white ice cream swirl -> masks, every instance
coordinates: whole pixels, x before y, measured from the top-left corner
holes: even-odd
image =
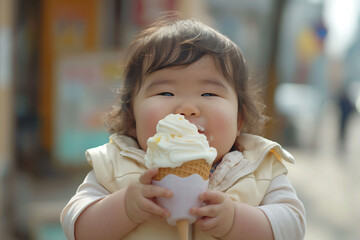
[[[157,133],[154,136],[149,138],[147,142],[148,148],[145,157],[145,163],[148,168],[158,167],[161,168],[174,168],[180,166],[185,162],[194,160],[203,159],[209,164],[213,162],[217,155],[216,148],[210,147],[205,135],[199,133],[197,127],[184,118],[184,116],[179,114],[170,114],[158,122],[156,129]]]

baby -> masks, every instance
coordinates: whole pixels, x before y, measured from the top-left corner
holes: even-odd
[[[93,169],[88,174],[76,193],[65,207],[61,215],[62,225],[68,239],[148,239],[178,239],[176,227],[168,225],[165,219],[172,212],[159,206],[154,199],[172,197],[172,191],[150,184],[158,169],[147,169],[144,158],[147,147],[147,140],[155,134],[158,121],[169,114],[182,114],[189,122],[202,127],[198,130],[206,136],[211,147],[215,148],[217,152],[212,168],[212,173],[209,183],[209,190],[199,195],[204,206],[192,208],[190,213],[199,218],[192,226],[191,239],[203,240],[210,239],[290,239],[295,240],[304,238],[305,230],[305,210],[289,180],[284,162],[293,162],[293,157],[278,144],[259,136],[265,119],[262,113],[263,106],[249,86],[249,78],[241,51],[232,41],[215,30],[194,19],[184,19],[174,16],[168,16],[154,23],[137,36],[130,47],[129,56],[125,70],[118,106],[107,118],[107,125],[111,134],[109,143],[86,151],[86,158]]]

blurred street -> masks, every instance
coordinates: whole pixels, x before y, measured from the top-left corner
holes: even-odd
[[[348,126],[349,131],[343,149],[339,148],[338,137],[338,115],[337,110],[333,105],[329,104],[325,109],[317,135],[318,140],[314,150],[309,150],[297,148],[288,148],[295,158],[295,164],[287,167],[289,168],[289,176],[305,206],[307,214],[307,229],[306,240],[351,240],[360,239],[360,231],[359,227],[360,219],[360,189],[357,184],[360,180],[359,170],[360,166],[360,114],[356,113],[352,116]]]
[[[295,164],[286,164],[289,170],[289,177],[305,207],[307,214],[307,229],[305,240],[356,240],[360,239],[360,169],[360,0],[280,0],[276,1],[260,0],[222,0],[146,0],[47,0],[0,0],[0,214],[0,240],[66,240],[59,221],[60,213],[90,169],[84,157],[85,150],[108,142],[108,134],[105,130],[101,116],[111,109],[121,83],[126,49],[135,34],[165,11],[178,11],[185,17],[194,17],[211,26],[234,41],[242,51],[248,66],[249,76],[262,90],[261,95],[267,106],[267,113],[273,121],[265,131],[266,137],[279,143],[295,157]]]

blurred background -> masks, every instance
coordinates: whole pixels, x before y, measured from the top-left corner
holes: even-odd
[[[179,10],[186,16],[194,16],[226,35],[239,45],[247,60],[252,78],[258,82],[263,89],[263,96],[268,106],[268,114],[272,119],[265,130],[265,136],[281,143],[296,159],[295,165],[289,165],[289,176],[307,210],[307,240],[360,239],[360,122],[360,1],[352,0],[186,0],[0,0],[0,239],[34,239],[38,240],[65,239],[59,221],[60,212],[90,169],[84,158],[84,151],[109,141],[100,118],[110,107],[114,99],[114,89],[119,86],[124,51],[133,37],[140,29],[165,10]]]

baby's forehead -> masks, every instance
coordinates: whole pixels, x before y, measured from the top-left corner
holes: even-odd
[[[168,66],[143,76],[142,80],[141,85],[145,89],[154,89],[161,88],[165,86],[181,86],[191,84],[192,87],[198,86],[207,87],[223,88],[230,89],[230,88],[234,89],[234,85],[231,79],[227,79],[223,73],[216,65],[212,58],[209,58],[205,56],[196,62],[185,65]]]

